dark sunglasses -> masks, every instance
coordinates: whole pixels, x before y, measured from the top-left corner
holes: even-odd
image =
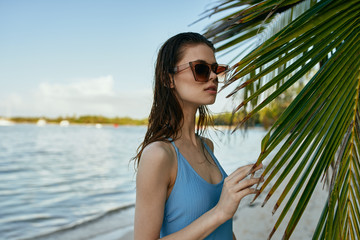
[[[212,70],[217,76],[218,74],[218,82],[223,82],[225,79],[226,72],[229,68],[228,65],[220,64],[220,65],[216,63],[210,64],[207,63],[202,61],[195,61],[177,66],[173,69],[173,74],[178,73],[190,67],[194,76],[195,80],[196,81],[201,82],[205,82],[209,81],[211,72]]]

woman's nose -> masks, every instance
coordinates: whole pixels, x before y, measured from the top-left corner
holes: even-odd
[[[218,82],[218,78],[216,73],[215,72],[211,70],[210,73],[209,80]]]

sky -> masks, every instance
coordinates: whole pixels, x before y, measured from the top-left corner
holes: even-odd
[[[146,118],[149,114],[152,102],[152,93],[154,66],[159,48],[168,38],[180,32],[191,31],[203,33],[206,26],[213,22],[217,17],[207,18],[195,24],[189,25],[201,17],[202,13],[217,2],[210,0],[184,0],[180,1],[162,0],[145,1],[103,0],[0,0],[0,116],[7,117],[25,116],[32,117],[47,117],[93,115],[103,115],[109,117],[121,117]],[[231,101],[225,98],[226,92],[218,94],[216,103],[209,108],[215,113],[232,110]],[[227,63],[231,57],[216,58],[219,63]]]

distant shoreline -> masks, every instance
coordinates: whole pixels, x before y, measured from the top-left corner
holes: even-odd
[[[70,126],[94,126],[99,123],[75,123],[70,122],[69,125]],[[37,123],[35,122],[13,122],[13,125],[37,125]],[[130,126],[137,127],[137,126],[141,127],[145,127],[148,125],[143,125],[125,124],[120,124],[117,126]],[[112,127],[116,124],[106,123],[100,123],[100,124],[100,125],[108,127]],[[54,122],[48,122],[44,125],[51,125],[55,126],[60,125],[60,123]]]
[[[0,116],[0,119],[2,119],[12,123],[33,124],[41,125],[52,124],[59,124],[64,123],[74,125],[93,125],[97,124],[108,125],[134,125],[136,126],[147,125],[147,119],[135,119],[128,117],[118,117],[110,118],[102,116],[92,115],[88,115],[84,116],[75,117],[77,116],[67,117],[69,116],[63,117],[52,118],[46,117],[17,117],[5,118]]]
[[[0,120],[1,120],[10,124],[18,123],[27,124],[31,124],[44,125],[48,124],[85,125],[94,125],[99,124],[103,125],[124,126],[148,126],[148,118],[139,119],[135,119],[130,117],[114,117],[112,118],[99,115],[89,115],[79,116],[73,115],[75,116],[61,116],[53,118],[43,116],[31,117],[11,117],[7,118],[0,115]],[[230,113],[223,113],[219,114],[215,114],[212,116],[214,125],[217,128],[226,129],[234,129],[244,116],[235,116]],[[249,119],[247,122],[247,127],[268,126],[268,124],[264,124],[257,119]]]
[[[145,120],[126,121],[122,122],[86,122],[74,121],[66,119],[59,121],[49,121],[43,118],[35,118],[31,120],[15,119],[9,118],[5,119],[0,117],[0,120],[6,121],[6,124],[2,124],[0,121],[0,126],[8,126],[20,124],[25,124],[41,126],[51,125],[68,126],[85,126],[101,128],[102,127],[114,127],[114,128],[122,126],[129,126],[137,127],[135,126],[143,127],[148,127],[147,121],[145,124]],[[214,128],[215,130],[228,131],[232,131],[238,126],[236,125],[215,124],[208,129]],[[252,125],[246,127],[250,129],[257,128],[265,128],[262,124]],[[242,126],[239,130],[244,128]]]
[[[93,127],[95,128],[110,127],[114,128],[123,127],[147,127],[147,125],[143,124],[144,125],[128,124],[123,124],[103,123],[75,123],[69,122],[69,125],[64,126],[62,127],[75,126]],[[40,125],[35,122],[14,122],[9,125],[5,125],[6,126],[17,125],[33,125],[41,127],[50,126],[63,126],[59,123],[55,122],[48,122],[45,124]],[[237,126],[220,125],[215,125],[208,128],[207,129],[209,130],[214,129],[212,130],[227,131],[232,132],[236,127]],[[265,129],[264,126],[260,125],[255,125],[257,126],[250,126],[246,128],[248,129]],[[240,128],[237,130],[244,130],[244,128]],[[0,127],[5,126],[0,124]]]

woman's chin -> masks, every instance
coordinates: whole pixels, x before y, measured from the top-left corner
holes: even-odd
[[[208,101],[206,101],[208,102],[202,105],[211,105],[215,103],[216,97],[214,97],[214,98]]]

